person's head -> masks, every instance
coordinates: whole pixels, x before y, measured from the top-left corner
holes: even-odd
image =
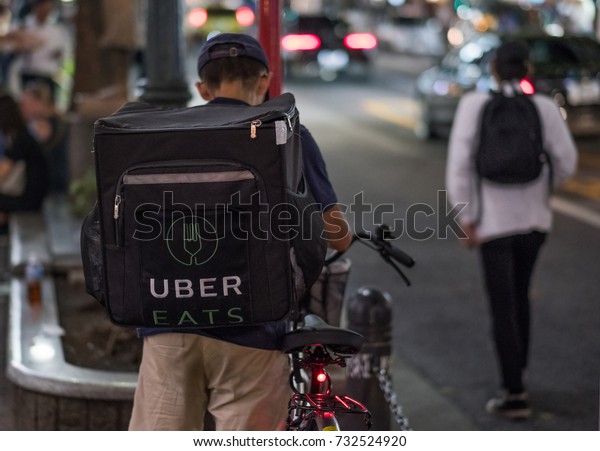
[[[20,103],[22,114],[26,120],[51,116],[54,108],[53,103],[52,93],[49,87],[45,84],[36,82],[33,82],[26,85],[20,97]]]
[[[500,80],[508,80],[521,79],[527,75],[530,67],[529,62],[529,48],[523,41],[507,41],[497,48],[493,66],[496,77]]]
[[[55,0],[32,0],[30,4],[33,13],[39,22],[44,22],[52,12],[55,6]]]
[[[201,96],[206,100],[211,100],[217,97],[227,97],[245,101],[252,105],[261,104],[269,87],[272,75],[269,71],[269,64],[266,55],[259,42],[250,36],[242,34],[224,33],[211,38],[201,47],[198,59],[197,69],[200,81],[196,85]]]
[[[0,93],[0,132],[7,136],[13,136],[25,129],[26,129],[26,125],[21,113],[19,106],[11,95],[4,93]]]

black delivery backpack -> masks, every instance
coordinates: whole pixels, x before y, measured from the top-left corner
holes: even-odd
[[[258,106],[212,104],[180,109],[163,108],[141,103],[129,103],[109,117],[98,120],[95,125],[94,144],[98,196],[97,205],[83,222],[81,243],[87,291],[106,306],[110,318],[115,324],[147,327],[192,328],[256,325],[295,317],[299,297],[319,276],[326,251],[320,208],[316,206],[303,176],[298,114],[292,94],[284,94]]]

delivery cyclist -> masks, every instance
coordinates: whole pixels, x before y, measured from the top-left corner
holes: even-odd
[[[203,430],[206,411],[213,416],[217,430],[272,430],[283,429],[287,413],[287,404],[290,397],[288,357],[278,350],[280,341],[286,330],[285,321],[261,326],[245,326],[225,328],[215,328],[183,333],[160,329],[144,329],[139,332],[144,339],[143,354],[129,430]],[[206,42],[200,50],[198,61],[198,73],[200,80],[195,84],[201,96],[212,104],[259,105],[264,101],[272,76],[264,50],[254,38],[240,34],[220,34]],[[344,216],[337,204],[337,197],[328,178],[326,166],[318,146],[306,128],[301,127],[301,137],[305,178],[316,201],[321,205],[325,224],[325,237],[329,246],[337,250],[346,250],[351,242],[351,234]]]

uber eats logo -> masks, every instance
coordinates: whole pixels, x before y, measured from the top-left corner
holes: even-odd
[[[219,238],[216,229],[210,222],[203,218],[194,215],[177,218],[173,221],[166,234],[165,239],[167,247],[173,259],[183,265],[190,266],[200,266],[210,261],[215,255],[219,246]]]
[[[220,237],[215,227],[206,219],[201,216],[188,214],[174,216],[165,226],[166,232],[162,238],[169,254],[176,264],[172,265],[174,277],[165,278],[165,274],[154,274],[149,277],[147,289],[153,301],[152,316],[155,325],[192,327],[196,326],[220,324],[239,324],[245,322],[240,303],[243,298],[242,278],[237,274],[227,274],[227,269],[219,265],[208,265],[220,252]],[[220,258],[220,262],[227,262],[226,258]],[[195,277],[196,272],[203,274]],[[177,276],[178,267],[181,275]]]

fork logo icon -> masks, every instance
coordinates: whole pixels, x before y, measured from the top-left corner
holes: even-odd
[[[173,221],[167,233],[166,244],[172,257],[178,262],[186,266],[200,266],[210,261],[215,255],[218,248],[218,237],[216,229],[204,218],[193,215],[179,218]]]

